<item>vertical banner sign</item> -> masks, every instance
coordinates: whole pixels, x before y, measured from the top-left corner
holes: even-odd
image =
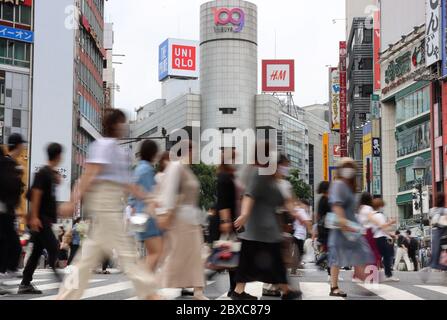
[[[442,52],[442,68],[441,66],[442,77],[446,77],[447,75],[447,0],[442,0],[442,6],[441,10],[442,18],[442,30],[441,34],[442,42],[442,48],[441,46]]]
[[[378,10],[374,12],[374,38],[373,42],[374,50],[374,91],[380,91],[381,89],[381,74],[380,61],[381,39],[381,32],[380,28],[381,24],[380,19],[380,10]]]
[[[371,115],[372,119],[377,119],[381,118],[381,113],[380,100],[380,96],[375,94],[372,94],[371,97]]]
[[[329,80],[330,86],[330,102],[331,108],[330,106],[331,120],[331,131],[340,131],[340,79],[339,72],[338,68],[330,68]]]
[[[346,64],[347,52],[347,46],[346,41],[340,41],[340,61],[339,65],[340,87],[340,137],[341,157],[348,157],[347,142],[347,68]]]
[[[329,181],[329,137],[329,133],[324,133],[323,136],[323,180],[325,181]]]
[[[440,37],[442,21],[441,16],[441,0],[426,0],[426,66],[430,66],[435,63],[442,59],[441,41],[441,37]]]

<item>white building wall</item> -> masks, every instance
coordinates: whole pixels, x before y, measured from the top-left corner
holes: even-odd
[[[394,44],[401,39],[401,36],[410,33],[415,26],[419,26],[425,23],[425,0],[380,0],[381,6],[381,45],[382,51],[388,49],[389,44]],[[357,0],[350,0],[355,1]]]
[[[396,151],[397,149],[395,136],[396,124],[396,111],[394,102],[389,104],[383,103],[382,106],[382,155],[383,197],[386,204],[386,216],[393,218],[398,219],[398,207],[396,203],[396,198],[398,194],[398,179],[396,171]]]

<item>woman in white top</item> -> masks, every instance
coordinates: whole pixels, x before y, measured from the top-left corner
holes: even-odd
[[[204,242],[200,218],[200,210],[198,206],[200,193],[200,183],[190,167],[192,163],[193,147],[191,140],[183,142],[182,155],[179,161],[173,161],[169,163],[161,185],[159,197],[159,227],[166,231],[166,236],[170,245],[167,257],[161,273],[162,277],[162,287],[167,288],[194,288],[194,300],[208,300],[204,295],[205,280],[204,262],[202,258],[202,250]],[[171,152],[171,160],[175,154]]]
[[[373,236],[373,223],[372,219],[374,214],[373,206],[373,199],[370,193],[364,192],[360,197],[358,217],[357,217],[360,224],[365,228],[366,232],[365,236],[373,254],[375,259],[375,264],[379,269],[381,264],[380,261],[381,259],[380,254]],[[359,282],[359,278],[354,275],[353,280],[355,282]]]
[[[137,261],[135,244],[127,234],[123,222],[124,204],[121,199],[127,198],[125,192],[133,194],[140,199],[144,199],[146,194],[130,182],[130,159],[124,150],[120,147],[118,139],[122,138],[125,132],[126,116],[121,110],[113,109],[104,117],[104,137],[96,141],[90,146],[89,154],[84,172],[72,194],[70,202],[61,207],[61,213],[67,216],[72,215],[77,202],[84,198],[85,211],[92,220],[90,235],[83,245],[82,256],[72,269],[77,271],[68,275],[59,291],[58,300],[79,300],[89,283],[90,271],[104,259],[113,249],[117,251],[123,270],[133,283],[136,293],[140,298],[151,299],[159,299],[156,293],[157,287],[153,275],[146,269],[137,265]]]
[[[395,220],[386,221],[388,220],[383,213],[383,209],[385,205],[384,201],[381,199],[373,199],[373,206],[374,212],[372,218],[373,225],[374,231],[374,238],[376,242],[377,247],[380,253],[382,262],[385,270],[385,281],[392,281],[396,282],[400,280],[395,277],[393,278],[392,267],[394,252],[393,239],[391,235],[388,230],[394,223],[395,225]]]

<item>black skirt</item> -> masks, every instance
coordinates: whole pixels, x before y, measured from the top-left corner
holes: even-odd
[[[252,241],[242,240],[239,265],[236,272],[236,279],[237,283],[261,282],[271,284],[287,284],[287,273],[282,256],[281,243],[268,243]]]

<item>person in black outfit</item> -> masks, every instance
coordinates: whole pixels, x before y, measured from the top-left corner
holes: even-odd
[[[325,181],[321,182],[318,188],[318,193],[321,197],[318,204],[317,221],[318,242],[321,244],[321,250],[323,253],[317,262],[318,266],[323,264],[327,260],[328,256],[328,246],[327,248],[329,234],[329,230],[325,226],[325,221],[327,213],[331,211],[331,207],[329,203],[328,195],[330,183]],[[330,269],[331,268],[327,267],[328,273],[330,276]]]
[[[59,183],[60,175],[55,171],[62,159],[63,148],[60,144],[54,143],[49,145],[47,149],[48,161],[48,165],[43,167],[36,173],[33,184],[30,191],[31,203],[31,214],[29,222],[29,226],[32,232],[32,236],[34,244],[32,253],[29,258],[23,272],[23,278],[18,291],[19,294],[41,294],[42,292],[34,287],[31,283],[40,258],[44,249],[48,252],[50,266],[53,270],[56,277],[59,281],[61,280],[56,270],[56,264],[58,256],[59,247],[59,243],[52,229],[52,224],[57,222],[56,193],[56,185]]]
[[[8,140],[8,147],[9,155],[1,155],[1,184],[0,201],[2,204],[0,207],[0,275],[2,279],[13,277],[17,276],[17,271],[22,250],[19,237],[16,231],[15,225],[16,219],[16,209],[20,203],[21,196],[24,190],[24,185],[22,181],[23,169],[17,161],[24,149],[25,140],[18,134],[12,134]]]
[[[411,236],[411,230],[407,230],[407,234],[410,239],[409,240],[408,254],[410,259],[414,266],[414,271],[418,271],[418,263],[417,256],[419,249],[419,242],[416,238],[412,237]]]
[[[223,233],[230,235],[236,233],[234,226],[234,222],[236,218],[237,197],[235,179],[235,169],[233,165],[235,157],[234,149],[226,149],[222,151],[222,163],[219,168],[217,179],[217,202],[216,209],[218,213],[219,221],[219,239]],[[235,271],[229,269],[230,288],[228,294],[228,298],[232,295],[236,286],[235,275]]]

